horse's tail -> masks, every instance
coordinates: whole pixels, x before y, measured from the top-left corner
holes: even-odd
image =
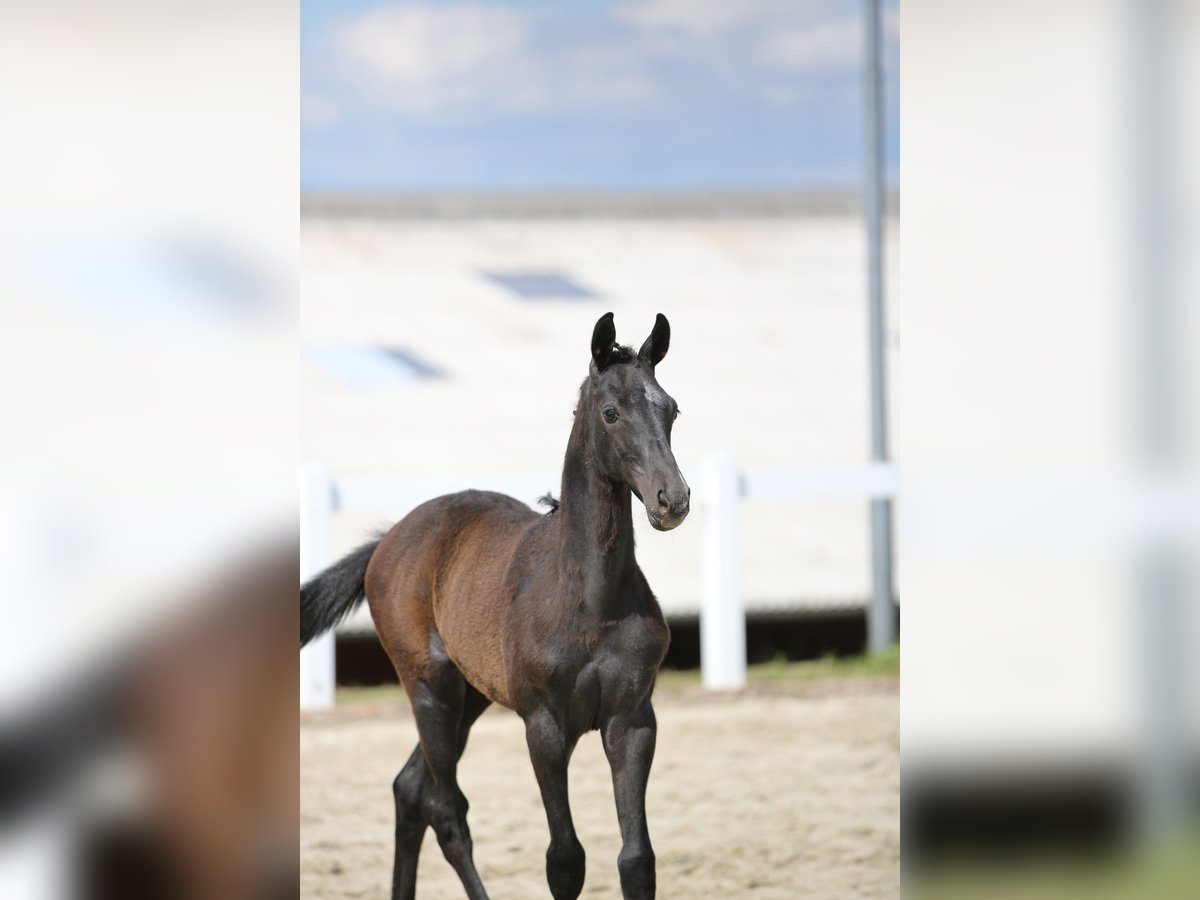
[[[368,564],[382,537],[378,537],[372,541],[361,546],[302,586],[300,590],[300,637],[302,646],[334,627],[365,599],[365,576]]]
[[[100,672],[88,671],[87,677],[61,686],[35,708],[19,712],[0,730],[0,831],[4,831],[12,822],[26,820],[77,778],[99,755],[126,735],[131,665],[108,662]]]

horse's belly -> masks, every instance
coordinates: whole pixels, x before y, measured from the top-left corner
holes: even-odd
[[[464,511],[448,557],[442,563],[432,585],[432,604],[435,623],[450,657],[472,685],[494,702],[511,707],[504,650],[505,619],[511,598],[503,589],[504,578],[514,547],[530,521],[539,518],[528,507],[508,497],[480,492],[466,492],[455,499]]]
[[[443,596],[435,612],[436,624],[450,658],[474,687],[494,702],[511,708],[500,618],[503,612],[498,601],[500,595],[494,590],[457,591],[451,596]]]

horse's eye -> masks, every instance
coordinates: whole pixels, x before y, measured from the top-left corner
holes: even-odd
[[[614,423],[618,417],[617,411],[612,407],[606,407],[602,414],[605,421],[610,424]]]

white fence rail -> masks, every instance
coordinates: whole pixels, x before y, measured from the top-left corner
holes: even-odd
[[[840,466],[760,468],[739,469],[729,456],[716,456],[704,461],[699,478],[689,479],[693,489],[692,501],[703,517],[701,632],[702,684],[711,689],[737,688],[745,683],[746,660],[744,607],[741,593],[739,508],[742,499],[790,501],[832,498],[874,500],[894,498],[899,485],[895,467],[880,463]],[[400,514],[435,496],[470,487],[501,492],[523,498],[534,498],[559,482],[558,474],[442,477],[347,476],[334,480],[322,466],[309,466],[302,475],[301,578],[307,580],[332,562],[332,517],[334,512]],[[334,697],[334,636],[330,632],[301,651],[300,684],[301,709],[331,707]]]
[[[332,515],[336,504],[332,480],[324,467],[310,466],[303,471],[301,479],[302,510],[300,544],[300,577],[302,583],[313,577],[332,562]],[[335,685],[335,635],[331,630],[300,650],[300,705],[302,709],[328,708],[333,705]]]

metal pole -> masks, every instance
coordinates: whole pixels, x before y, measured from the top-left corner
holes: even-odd
[[[1171,109],[1172,4],[1163,0],[1128,0],[1125,4],[1129,60],[1127,76],[1131,84],[1124,112],[1129,151],[1130,279],[1126,295],[1132,328],[1133,436],[1135,477],[1152,484],[1177,484],[1183,470],[1184,448],[1180,389],[1182,368],[1175,336],[1184,323],[1173,248],[1177,246],[1173,185],[1176,177]],[[1180,548],[1165,539],[1140,535],[1135,557],[1134,595],[1142,742],[1138,771],[1137,827],[1142,841],[1161,839],[1184,822],[1187,810],[1187,743],[1183,712],[1186,703],[1187,565]]]
[[[884,352],[883,261],[884,176],[883,167],[883,102],[881,13],[879,0],[866,0],[864,15],[865,34],[864,93],[865,174],[863,198],[867,236],[868,312],[871,413],[871,459],[876,462],[885,462],[888,458],[886,404],[886,378]],[[890,498],[876,498],[871,501],[872,595],[868,618],[868,649],[873,652],[883,651],[896,640],[896,618],[893,594],[892,558],[892,510]]]

